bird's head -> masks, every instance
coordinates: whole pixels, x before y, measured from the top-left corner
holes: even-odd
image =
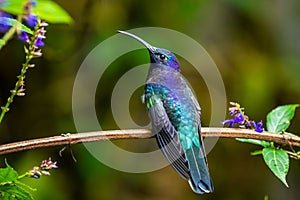
[[[173,53],[168,50],[163,49],[155,47],[151,45],[142,39],[128,32],[122,31],[117,31],[120,33],[126,35],[135,39],[144,45],[148,50],[150,55],[150,59],[152,63],[161,64],[168,66],[176,70],[176,71],[180,71],[179,63],[176,57]]]

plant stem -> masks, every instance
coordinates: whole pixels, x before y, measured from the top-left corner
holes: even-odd
[[[24,84],[25,75],[27,71],[29,63],[31,59],[31,57],[30,56],[26,56],[26,62],[22,65],[21,72],[19,76],[18,77],[17,75],[18,79],[13,90],[10,91],[11,93],[10,97],[8,98],[6,103],[5,106],[1,107],[2,110],[0,116],[0,123],[1,123],[5,115],[9,110],[9,107],[13,100],[16,95],[20,95],[21,97],[21,92],[23,91],[22,87]]]
[[[2,38],[1,40],[0,49],[1,51],[2,47],[4,47],[7,43],[10,38],[11,39],[16,31],[16,26],[12,26],[5,34]]]
[[[300,159],[300,155],[297,153],[292,152],[290,151],[286,151],[286,152],[290,157],[295,159],[298,160]]]
[[[29,174],[30,173],[26,172],[23,174],[18,176],[18,179],[21,179],[28,176]]]
[[[16,95],[20,96],[24,96],[24,88],[25,75],[27,71],[30,66],[30,62],[34,56],[33,56],[35,49],[34,42],[35,44],[36,36],[35,38],[36,32],[37,32],[39,27],[35,27],[34,33],[32,37],[30,39],[28,49],[25,45],[24,47],[26,56],[25,58],[25,62],[22,66],[21,70],[20,75],[17,76],[18,79],[13,90],[10,91],[11,93],[10,97],[7,100],[7,101],[5,105],[1,107],[2,110],[0,116],[0,125],[5,115],[9,110],[9,107],[13,100]],[[17,26],[13,26],[5,35],[3,38],[4,41],[4,39],[8,40],[18,28]],[[20,21],[22,16],[18,16],[18,20]]]

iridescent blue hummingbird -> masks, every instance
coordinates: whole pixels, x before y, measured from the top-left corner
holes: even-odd
[[[155,134],[158,145],[167,159],[175,170],[185,179],[187,179],[193,191],[200,194],[213,192],[213,185],[209,173],[206,155],[203,140],[201,133],[200,114],[200,107],[193,93],[180,72],[179,62],[173,53],[167,50],[155,47],[138,37],[130,33],[123,31],[118,32],[134,38],[145,46],[149,51],[151,63],[146,80],[145,92],[143,98],[150,116],[152,125],[152,130]]]

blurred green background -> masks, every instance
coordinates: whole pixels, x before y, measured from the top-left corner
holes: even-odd
[[[50,136],[70,132],[76,132],[72,115],[72,89],[77,70],[86,56],[97,44],[115,34],[117,30],[125,30],[133,28],[153,26],[169,28],[183,33],[198,41],[206,49],[218,66],[225,84],[228,101],[236,101],[246,107],[246,113],[257,121],[264,119],[267,112],[279,104],[299,103],[300,97],[300,38],[300,2],[296,0],[281,1],[237,0],[199,1],[195,0],[135,1],[105,0],[101,1],[89,0],[85,1],[79,0],[73,3],[65,0],[55,1],[69,12],[75,21],[73,25],[50,25],[47,29],[47,37],[43,57],[35,60],[36,68],[30,70],[26,77],[26,97],[16,98],[0,127],[0,143],[5,143],[33,138]],[[50,156],[58,162],[59,169],[52,171],[52,175],[38,180],[25,180],[39,191],[33,193],[36,199],[54,199],[58,200],[77,199],[220,199],[230,200],[249,199],[262,199],[267,194],[270,200],[299,199],[300,173],[300,162],[292,160],[287,178],[290,188],[286,188],[269,170],[260,156],[250,156],[250,151],[260,148],[250,144],[243,144],[231,139],[220,139],[208,156],[209,166],[215,189],[214,193],[201,196],[194,194],[189,187],[187,182],[183,180],[169,167],[154,172],[142,174],[133,174],[117,171],[102,164],[87,152],[83,145],[75,145],[71,147],[78,162],[73,162],[70,150],[63,151],[63,157],[59,157],[58,153],[61,147],[28,151],[1,156],[1,166],[4,166],[4,157],[18,172],[24,172]],[[99,89],[96,96],[98,114],[101,126],[108,129],[118,129],[110,111],[110,95],[117,78],[136,65],[148,62],[147,50],[140,50],[119,58],[107,72],[107,77],[102,80],[107,87]],[[23,43],[16,39],[11,41],[0,52],[0,102],[2,106],[9,95],[9,90],[13,87],[21,65],[24,60]],[[207,91],[200,88],[198,78],[193,75],[190,68],[182,66],[183,73],[193,86],[203,110],[203,126],[209,125],[209,98],[200,98],[208,96]],[[138,124],[147,124],[149,120],[147,114],[140,101],[142,88],[135,93],[130,105],[132,117]],[[115,143],[126,148],[135,144],[146,143],[156,149],[154,139],[144,140],[120,141]],[[289,131],[300,134],[300,113],[298,110]]]

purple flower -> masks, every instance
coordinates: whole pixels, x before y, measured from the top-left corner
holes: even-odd
[[[242,113],[240,112],[238,113],[237,113],[233,119],[229,119],[224,121],[223,124],[223,125],[228,124],[229,124],[229,128],[231,128],[236,124],[241,124],[243,123],[245,119]]]
[[[39,167],[33,167],[32,169],[28,171],[31,177],[38,179],[39,179],[42,174]]]
[[[19,39],[25,41],[27,44],[29,42],[29,38],[26,32],[25,31],[21,31],[21,33],[18,37]]]
[[[253,129],[254,127],[255,131],[260,133],[264,131],[263,126],[262,128],[263,124],[262,121],[261,121],[256,124],[253,120],[252,123],[251,122]]]
[[[0,10],[0,33],[6,33],[10,28],[11,27],[7,21],[7,18],[12,18],[12,14],[11,16],[10,14]]]
[[[45,44],[43,40],[45,37],[46,39],[45,35],[46,31],[43,27],[47,25],[47,23],[39,21],[38,20],[38,25],[39,27],[34,34],[33,40],[33,44],[35,48],[35,51],[31,54],[35,57],[40,57],[42,54],[40,49],[38,48],[45,45]],[[20,39],[28,43],[29,41],[30,43],[28,34],[24,31],[21,31],[21,35],[20,33],[19,38]]]
[[[26,13],[24,17],[28,25],[33,28],[34,27],[37,25],[38,18],[39,17],[32,12],[32,8],[36,6],[37,4],[36,0],[29,0],[25,5],[24,10],[25,8]]]
[[[229,128],[231,128],[236,124],[240,125],[239,126],[239,128],[254,129],[255,131],[260,133],[264,131],[263,126],[262,128],[263,124],[261,121],[256,124],[256,122],[252,120],[251,119],[250,121],[248,116],[244,114],[244,108],[241,107],[240,104],[234,102],[230,102],[231,107],[229,109],[229,114],[235,118],[231,119],[228,119],[223,122],[223,125],[228,124],[229,124]]]
[[[54,168],[58,168],[56,164],[58,162],[53,162],[50,157],[48,160],[43,160],[41,164],[39,165],[41,166],[36,166],[34,167],[30,170],[28,172],[30,176],[37,179],[40,178],[41,175],[50,175],[50,174],[49,170]]]
[[[51,159],[51,158],[50,156],[48,160],[43,160],[41,164],[40,163],[40,168],[45,169],[47,169],[58,168],[56,164],[57,164],[57,162],[53,162]]]
[[[230,107],[229,110],[229,114],[232,116],[236,114],[239,110],[239,108],[235,107]]]
[[[38,38],[35,43],[34,45],[37,47],[45,46],[44,45],[44,41],[43,43],[42,38]]]
[[[27,21],[28,26],[32,27],[32,28],[36,26],[38,18],[38,16],[34,14],[30,13],[31,14],[26,14],[25,17],[26,23]]]
[[[30,176],[34,177],[32,178],[39,179],[40,177],[40,175],[38,174],[34,174]]]
[[[44,46],[43,38],[44,39],[45,38],[45,34],[46,32],[43,26],[41,29],[39,29],[37,36],[37,38],[34,44],[34,46],[39,47]]]
[[[229,128],[232,128],[234,124],[234,119],[227,119],[229,120],[225,120],[223,123],[223,125],[229,124]]]
[[[242,113],[240,112],[238,113],[237,113],[234,119],[234,123],[238,123],[237,124],[245,122],[244,121],[244,117]]]

